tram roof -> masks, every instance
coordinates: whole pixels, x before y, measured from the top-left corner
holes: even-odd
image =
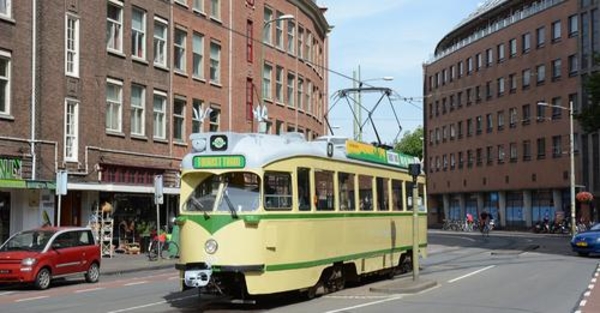
[[[420,163],[418,158],[372,145],[351,140],[345,137],[335,136],[323,136],[311,141],[307,141],[303,134],[294,132],[277,135],[254,133],[215,132],[195,133],[190,136],[192,147],[192,152],[185,156],[182,162],[182,169],[203,168],[259,168],[275,161],[302,156],[317,157],[354,162],[362,161],[386,167],[407,168],[409,163]],[[243,156],[243,158],[223,160],[223,156]],[[235,163],[241,160],[244,164]],[[222,159],[210,158],[217,157]]]

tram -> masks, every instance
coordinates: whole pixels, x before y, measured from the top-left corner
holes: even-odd
[[[180,271],[181,289],[199,288],[201,294],[219,294],[241,299],[290,291],[300,291],[310,299],[322,290],[329,292],[343,289],[346,283],[377,274],[393,275],[412,270],[413,224],[413,200],[418,210],[418,242],[420,255],[425,257],[427,244],[425,178],[421,172],[415,181],[408,171],[409,164],[419,162],[418,158],[380,147],[343,138],[327,136],[308,142],[299,132],[280,135],[223,132],[219,133],[198,133],[190,135],[192,151],[184,157],[181,167],[180,212],[176,222],[180,227],[180,257],[176,267]],[[413,183],[418,185],[418,197],[412,200]]]

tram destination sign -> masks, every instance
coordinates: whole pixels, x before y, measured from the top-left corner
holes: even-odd
[[[346,143],[346,153],[349,158],[375,163],[383,164],[395,167],[408,169],[408,165],[415,162],[415,157],[395,151],[388,150],[368,144],[349,140]]]
[[[241,155],[228,155],[224,156],[195,156],[193,159],[193,167],[196,169],[227,169],[244,168],[246,164],[245,157]]]

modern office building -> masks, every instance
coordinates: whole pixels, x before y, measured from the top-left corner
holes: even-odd
[[[312,0],[39,0],[0,0],[0,151],[0,242],[16,231],[41,224],[44,217],[49,216],[52,223],[63,225],[87,225],[89,216],[104,202],[110,203],[118,219],[147,223],[157,220],[154,202],[154,179],[157,174],[163,177],[165,198],[160,210],[164,220],[173,216],[178,204],[178,175],[180,159],[189,149],[188,137],[191,133],[205,131],[266,132],[275,133],[297,131],[311,138],[324,134],[323,115],[327,108],[327,38],[330,28],[320,7]],[[67,173],[66,195],[55,196],[57,173]]]
[[[425,148],[431,223],[438,223],[445,219],[464,219],[467,212],[476,216],[481,211],[490,212],[504,227],[529,227],[548,216],[550,220],[571,215],[571,185],[578,191],[587,190],[600,197],[600,166],[598,133],[584,135],[575,119],[574,130],[570,131],[570,112],[577,114],[589,102],[584,85],[588,74],[599,69],[592,56],[600,51],[600,35],[598,29],[600,14],[597,1],[559,0],[492,0],[484,3],[443,37],[436,46],[433,58],[424,65],[425,125]],[[593,205],[576,203],[578,218],[594,219]],[[573,157],[575,171],[570,170]]]

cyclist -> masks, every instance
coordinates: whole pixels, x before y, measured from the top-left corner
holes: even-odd
[[[489,215],[486,211],[482,211],[480,214],[480,231],[483,233],[489,231],[489,220],[490,216]]]

